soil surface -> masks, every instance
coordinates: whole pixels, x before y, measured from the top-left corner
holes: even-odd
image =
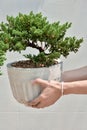
[[[37,65],[32,62],[33,61],[27,60],[22,60],[24,61],[20,61],[10,64],[14,67],[21,68],[35,68],[44,67],[44,65],[40,64]]]

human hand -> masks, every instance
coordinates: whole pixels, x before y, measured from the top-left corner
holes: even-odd
[[[26,103],[27,106],[30,106],[34,108],[42,108],[47,107],[53,104],[62,96],[61,91],[61,84],[59,82],[55,81],[50,81],[50,82],[45,80],[39,79],[37,79],[33,81],[33,84],[36,84],[42,87],[43,89],[42,93],[36,98],[32,101]]]

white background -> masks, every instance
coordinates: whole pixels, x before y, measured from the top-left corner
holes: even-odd
[[[7,56],[7,61],[6,61],[4,66],[3,67],[3,76],[0,77],[0,130],[87,130],[87,96],[85,95],[70,95],[62,97],[56,104],[44,109],[36,109],[25,107],[26,106],[20,104],[13,98],[8,79],[7,75],[6,64],[11,61],[17,60],[23,57],[17,53],[9,53],[8,51]],[[40,11],[51,21],[59,20],[63,23],[67,21],[72,22],[72,27],[68,32],[68,34],[73,36],[76,35],[79,39],[79,37],[83,37],[84,38],[84,42],[80,49],[79,48],[79,52],[75,54],[73,53],[70,54],[67,59],[62,58],[64,65],[63,65],[64,70],[74,69],[83,66],[87,65],[87,0],[35,0],[25,0],[27,1],[21,0],[4,0],[2,1],[0,0],[0,21],[5,21],[6,19],[6,15],[12,15],[16,16],[18,12],[27,13],[31,11],[32,9],[35,13]],[[32,52],[34,51],[30,50],[28,50]],[[35,50],[34,53],[36,53]]]

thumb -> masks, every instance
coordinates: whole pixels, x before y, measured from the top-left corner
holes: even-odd
[[[49,82],[47,80],[43,80],[43,79],[38,78],[32,81],[32,85],[35,85],[36,84],[42,87],[43,88],[45,88],[49,86]]]
[[[38,97],[31,101],[25,103],[27,104],[24,105],[29,106],[34,106],[40,103],[41,98],[40,97],[39,95]]]

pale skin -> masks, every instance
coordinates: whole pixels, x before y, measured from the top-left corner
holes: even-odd
[[[26,105],[31,107],[38,108],[42,108],[47,107],[54,104],[54,102],[55,104],[57,100],[59,100],[62,95],[61,87],[61,83],[56,81],[49,81],[41,79],[37,79],[33,81],[33,85],[34,84],[40,85],[43,89],[42,93],[35,99],[33,101],[29,102],[26,103]],[[66,71],[62,74],[62,78],[64,82],[63,85],[63,95],[74,94],[87,94],[87,66],[83,66],[85,67],[82,67],[78,69],[67,71]]]

